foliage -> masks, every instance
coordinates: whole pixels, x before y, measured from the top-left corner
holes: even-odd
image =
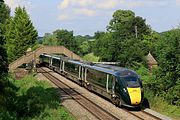
[[[99,57],[96,56],[92,53],[90,53],[86,55],[82,58],[85,60],[91,62],[99,62]]]
[[[87,54],[91,52],[90,50],[90,46],[89,39],[88,40],[87,36],[83,36],[77,35],[79,36],[75,36],[75,40],[77,45],[76,51],[77,49],[76,53],[81,56],[85,56],[83,55]]]
[[[158,88],[160,84],[160,83],[157,82],[156,75],[158,71],[158,69],[156,68],[153,69],[153,73],[149,73],[149,70],[141,64],[137,63],[136,64],[132,69],[133,69],[137,72],[141,79],[143,83],[144,95],[145,99],[148,99],[148,103],[150,104],[150,108],[156,111],[169,116],[175,119],[179,119],[180,118],[179,111],[180,113],[180,108],[177,106],[169,104],[168,99],[166,99],[162,97],[157,94],[156,93],[160,91],[160,88]],[[172,93],[170,93],[174,95],[176,94]]]
[[[0,114],[1,114],[5,113],[9,106],[11,106],[11,103],[9,104],[6,103],[9,101],[13,102],[13,98],[15,94],[14,93],[11,87],[12,86],[9,82],[7,78],[8,70],[7,59],[7,55],[6,50],[4,46],[6,40],[5,38],[4,29],[6,26],[6,22],[10,17],[10,11],[9,7],[5,4],[2,2],[5,2],[1,0],[0,3]]]
[[[129,67],[133,66],[134,62],[138,62],[145,63],[144,57],[148,50],[144,45],[148,46],[143,42],[143,39],[145,35],[149,35],[151,30],[148,25],[146,25],[145,21],[142,17],[136,16],[135,17],[135,13],[129,10],[117,10],[113,15],[113,17],[109,24],[107,28],[108,32],[96,32],[95,34],[95,38],[96,38],[94,51],[95,55],[99,56],[102,61],[108,61],[117,62],[117,61],[121,63],[120,65],[122,66]],[[136,38],[136,34],[135,27],[136,25],[137,29],[138,38]]]
[[[159,84],[159,94],[161,94],[163,98],[164,98],[170,102],[172,104],[174,104],[180,106],[180,75],[179,77],[180,71],[180,33],[180,29],[174,29],[176,30],[171,30],[162,34],[162,39],[158,41],[155,47],[157,59],[159,64],[159,70],[157,74],[156,73],[157,84]]]
[[[55,34],[57,39],[58,39],[59,45],[65,46],[65,47],[74,52],[76,52],[77,44],[75,40],[73,35],[73,31],[63,30],[57,30],[52,33]]]
[[[33,119],[36,120],[43,119],[41,120],[52,119],[72,119],[72,117],[58,104],[60,104],[58,92],[58,89],[50,87],[49,83],[45,81],[39,81],[32,76],[34,75],[30,75],[20,80],[15,80],[11,79],[11,82],[18,88],[16,92],[17,97],[14,97],[15,101],[9,101],[8,104],[10,103],[14,103],[9,105],[7,111],[5,112],[4,110],[4,114],[0,114],[0,119],[10,119],[14,120],[18,119],[25,120],[29,120]]]
[[[37,36],[37,32],[34,27],[29,17],[29,16],[26,11],[25,8],[17,7],[15,10],[15,16],[11,19],[10,19],[6,28],[6,40],[7,38],[6,46],[8,55],[8,59],[10,63],[11,62],[15,60],[24,54],[25,54],[26,50],[35,43],[36,40],[38,35]]]
[[[90,51],[90,45],[88,41],[86,41],[82,42],[82,44],[78,47],[80,48],[80,52],[82,55],[82,56],[89,53]]]
[[[150,34],[150,30],[149,26],[145,24],[145,19],[141,18],[143,17],[135,16],[135,13],[129,10],[118,10],[116,11],[115,11],[113,15],[113,19],[112,20],[111,19],[108,27],[108,31],[110,31],[114,33],[114,35],[115,39],[116,39],[120,38],[121,40],[129,38],[135,37],[135,26],[137,27],[138,33],[138,38],[142,38],[144,36],[142,35]]]
[[[129,39],[123,42],[122,47],[122,49],[121,54],[118,54],[118,60],[116,61],[120,62],[121,67],[122,66],[127,66],[125,67],[131,66],[135,65],[133,64],[137,62],[146,64],[145,53],[146,53],[145,51],[147,50],[144,50],[144,45],[142,41],[138,39],[134,38],[130,38],[132,39]]]
[[[2,3],[0,3],[0,62],[1,60],[0,65],[0,79],[2,79],[7,72],[7,55],[6,50],[4,46],[6,39],[5,40],[4,29],[6,24],[5,24],[8,18],[9,20],[10,16],[10,9],[6,4]],[[2,0],[1,2],[3,2]]]
[[[44,45],[55,46],[60,45],[59,41],[56,36],[57,35],[52,34],[48,34],[44,36],[42,42],[43,40],[42,44]]]

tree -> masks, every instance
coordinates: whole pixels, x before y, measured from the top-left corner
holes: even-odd
[[[73,35],[73,31],[63,30],[57,30],[53,32],[54,36],[55,34],[58,40],[59,44],[60,45],[64,46],[74,52],[77,52],[77,44],[75,40]]]
[[[175,29],[167,32],[162,33],[162,39],[158,41],[156,45],[154,47],[156,51],[156,54],[159,65],[159,72],[156,74],[157,78],[156,76],[158,87],[158,94],[159,94],[171,103],[176,105],[180,105],[180,97],[179,92],[180,94],[180,87],[179,89],[180,83],[180,75],[179,77],[180,65],[180,29]]]
[[[26,50],[34,44],[37,39],[38,34],[33,25],[29,17],[29,16],[26,11],[25,8],[17,7],[15,10],[15,14],[14,18],[12,18],[9,22],[8,27],[6,31],[7,42],[6,43],[7,50],[9,61],[10,62],[14,61],[15,60],[24,54],[25,54]]]
[[[86,37],[89,35],[84,36],[78,35],[79,36],[75,36],[75,40],[77,45],[77,52],[76,53],[81,56],[85,56],[83,55],[87,54],[91,52],[91,42],[89,40],[91,39]]]
[[[11,18],[10,17],[10,10],[8,6],[4,4],[4,1],[2,0],[0,2],[0,62],[1,60],[0,65],[0,79],[1,79],[6,75],[8,71],[7,66],[7,55],[6,50],[4,46],[5,43],[4,30],[7,19]]]
[[[42,42],[43,40],[42,44],[45,45],[54,46],[58,46],[60,44],[58,39],[57,39],[56,35],[52,34],[45,34],[45,37],[44,35]]]
[[[108,32],[104,33],[105,32],[96,32],[95,35],[96,40],[95,45],[96,43],[95,51],[95,55],[100,57],[101,60],[106,61],[111,61],[115,62],[118,61],[122,64],[120,65],[123,66],[127,67],[132,66],[134,62],[143,62],[144,64],[144,58],[145,54],[144,50],[148,51],[144,47],[145,44],[142,42],[145,35],[149,35],[151,31],[148,25],[146,25],[145,21],[142,17],[136,16],[135,17],[135,13],[129,10],[118,10],[114,12],[112,20],[110,20],[109,25],[107,28]],[[137,32],[138,36],[136,39],[136,35],[135,26],[137,27]]]
[[[95,34],[95,38],[98,38],[95,41],[95,45],[93,50],[95,55],[100,57],[100,60],[103,61],[112,61],[116,62],[117,59],[115,58],[118,57],[117,54],[119,52],[116,52],[116,45],[113,43],[115,43],[113,39],[112,33],[98,32],[98,34]]]
[[[113,15],[113,19],[111,20],[110,20],[108,28],[107,26],[108,31],[115,33],[114,34],[114,36],[117,40],[117,38],[121,38],[121,40],[129,38],[135,37],[135,27],[137,27],[138,37],[139,35],[138,39],[139,38],[143,37],[143,35],[150,34],[151,31],[148,25],[146,25],[145,21],[146,20],[141,17],[137,16],[135,16],[135,13],[129,10],[119,10],[115,11]]]
[[[15,95],[13,91],[12,90],[11,85],[7,77],[8,71],[7,54],[5,47],[6,38],[5,35],[5,31],[4,33],[7,24],[6,24],[7,22],[10,17],[10,10],[8,6],[1,0],[0,3],[0,117],[1,119],[1,115],[8,114],[7,109],[11,109],[8,107],[11,106],[13,102],[13,95]]]

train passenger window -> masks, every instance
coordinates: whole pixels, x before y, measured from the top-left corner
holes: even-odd
[[[78,76],[79,74],[79,68],[78,70],[79,66],[80,65],[78,65],[71,63],[66,62],[65,65],[65,71],[66,71],[74,75]]]
[[[87,80],[94,84],[95,84],[104,88],[106,88],[106,82],[107,78],[106,73],[101,72],[96,70],[90,69],[88,69],[87,74]]]
[[[58,67],[60,66],[60,60],[58,59],[52,59],[52,65]]]

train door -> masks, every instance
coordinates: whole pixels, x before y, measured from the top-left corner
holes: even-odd
[[[62,61],[62,71],[64,72],[65,71],[64,66],[65,68],[65,63],[66,62]]]
[[[120,87],[117,79],[115,79],[114,86],[114,92],[112,96],[112,100],[113,104],[114,104],[120,107],[122,106],[122,102],[120,94]]]
[[[107,74],[106,88],[107,92],[111,94],[114,94],[115,92],[115,88],[114,90],[115,86],[115,77],[113,75],[109,74]]]
[[[82,65],[81,67],[81,74],[80,79],[81,77],[82,82],[85,82],[85,69]]]
[[[81,80],[82,80],[81,77],[81,70],[82,66],[79,66],[79,74],[78,79]]]
[[[60,64],[59,68],[61,69],[59,69],[61,73],[63,70],[63,62],[60,58]]]
[[[49,57],[49,65],[50,69],[52,66],[52,62],[53,58],[51,57]]]

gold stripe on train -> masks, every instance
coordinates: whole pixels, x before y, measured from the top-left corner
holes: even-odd
[[[130,98],[131,102],[132,105],[136,105],[140,104],[141,100],[141,88],[139,87],[137,88],[127,88]]]

